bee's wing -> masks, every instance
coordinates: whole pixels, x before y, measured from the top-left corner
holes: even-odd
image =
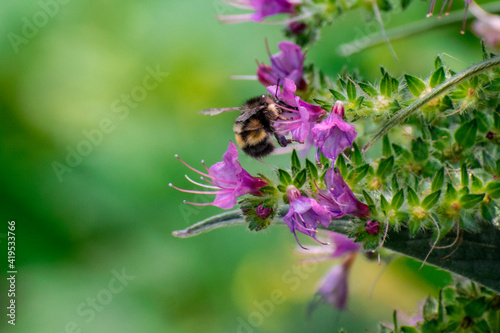
[[[260,106],[250,109],[246,109],[242,112],[240,116],[237,117],[236,121],[240,122],[244,122],[245,121],[257,113],[261,111],[265,108],[264,106]]]
[[[225,112],[233,111],[237,111],[241,110],[241,107],[231,107],[227,108],[215,108],[199,111],[200,114],[211,115],[211,116],[219,114]]]

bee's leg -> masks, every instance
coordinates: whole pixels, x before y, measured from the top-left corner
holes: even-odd
[[[281,147],[286,147],[289,142],[284,135],[280,134],[279,134],[275,132],[274,135],[278,142]]]
[[[291,143],[296,142],[302,144],[305,142],[297,140],[290,139],[286,139],[287,143]]]
[[[271,115],[272,120],[278,120],[276,119],[284,120],[288,120],[292,118],[287,118],[281,115],[282,110],[278,107],[274,106],[275,107],[268,107],[268,110],[264,111],[267,113]]]

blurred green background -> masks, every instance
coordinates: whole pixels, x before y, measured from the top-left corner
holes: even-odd
[[[10,332],[318,332],[336,332],[341,325],[351,332],[375,331],[378,320],[389,321],[394,308],[414,313],[419,301],[450,281],[446,274],[427,267],[419,271],[419,264],[402,258],[387,267],[359,258],[350,277],[351,296],[347,311],[341,313],[324,305],[307,321],[305,312],[319,281],[332,263],[321,264],[300,277],[297,287],[282,277],[298,266],[293,250],[297,243],[287,229],[277,226],[257,233],[238,227],[217,230],[191,239],[175,239],[170,233],[221,211],[213,207],[188,207],[181,202],[204,199],[169,188],[170,181],[181,188],[195,189],[183,176],[192,173],[173,157],[175,153],[197,168],[202,158],[210,165],[220,160],[232,135],[233,113],[204,118],[196,111],[211,107],[236,106],[248,98],[266,92],[258,82],[229,80],[230,75],[254,75],[256,68],[255,59],[268,62],[264,42],[266,36],[273,54],[282,38],[281,26],[250,23],[226,26],[219,24],[214,15],[235,13],[218,0],[164,1],[155,0],[133,1],[100,0],[55,2],[51,0],[31,1],[3,0],[0,6],[0,161],[0,230],[2,277],[7,269],[6,233],[8,220],[16,220],[17,306],[16,327],[7,326],[5,313],[1,316],[0,330]],[[482,58],[478,40],[470,33],[459,35],[460,23],[392,43],[401,61],[395,61],[384,45],[347,58],[338,55],[337,46],[378,29],[372,20],[366,28],[367,14],[357,10],[339,19],[337,23],[324,29],[321,41],[309,49],[306,62],[312,62],[334,77],[345,65],[348,70],[358,69],[371,80],[378,77],[381,64],[392,74],[429,75],[437,53],[457,71]],[[428,3],[417,1],[402,15],[398,11],[385,18],[388,27],[425,19]],[[265,313],[261,312],[262,322],[256,327],[245,326],[249,319],[270,296],[275,289],[283,293],[284,301]],[[243,155],[240,163],[252,172],[271,173],[269,168]],[[7,307],[7,284],[4,277],[0,284],[1,309]],[[287,167],[286,158],[270,157],[265,162]],[[120,284],[115,277],[124,273],[130,278]],[[156,80],[145,79],[152,72],[163,73]],[[455,2],[454,9],[462,9],[463,3]],[[85,156],[74,157],[75,150]]]

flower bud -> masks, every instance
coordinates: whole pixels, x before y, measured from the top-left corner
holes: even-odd
[[[287,197],[289,201],[292,201],[301,197],[302,195],[300,191],[293,185],[288,185],[286,189],[286,191]]]
[[[365,229],[370,235],[378,234],[380,230],[380,223],[377,221],[368,220],[366,224]]]
[[[260,204],[256,209],[255,211],[257,216],[262,219],[265,219],[269,217],[273,211],[274,210],[270,207],[264,207],[263,204]]]
[[[344,116],[344,103],[341,101],[336,101],[332,109],[332,113],[340,115],[342,118],[343,120]]]
[[[307,27],[307,26],[305,23],[301,22],[293,22],[288,25],[288,30],[291,34],[295,35],[299,35],[304,32]]]

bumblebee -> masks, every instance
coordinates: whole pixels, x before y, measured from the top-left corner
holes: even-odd
[[[281,147],[286,147],[291,140],[287,140],[284,135],[278,133],[273,126],[274,122],[279,119],[284,120],[288,120],[280,114],[283,112],[282,107],[290,108],[290,106],[286,106],[275,97],[268,95],[263,95],[247,100],[241,107],[229,108],[219,108],[200,111],[201,114],[215,115],[223,112],[240,110],[241,114],[237,117],[233,126],[236,141],[243,151],[245,153],[251,157],[259,159],[272,153],[275,148],[273,137],[274,136]]]

